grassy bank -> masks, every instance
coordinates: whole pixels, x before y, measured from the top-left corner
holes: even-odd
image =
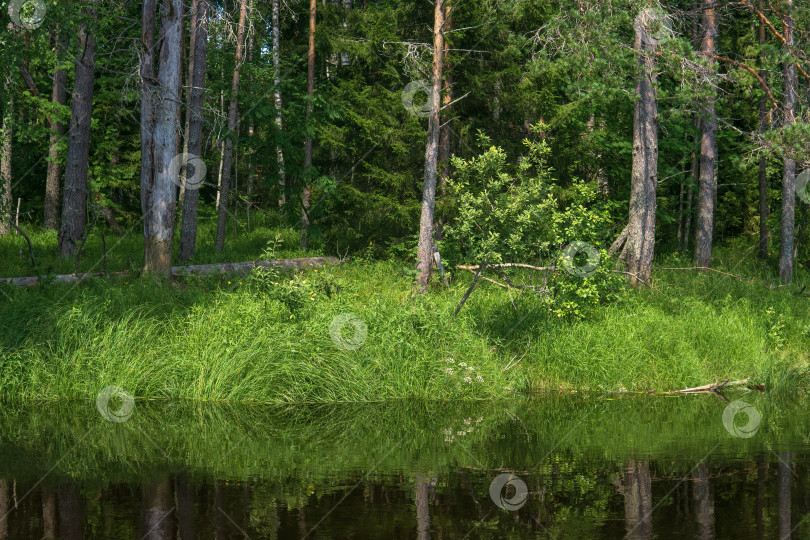
[[[138,397],[272,402],[279,403],[386,400],[408,398],[445,399],[503,399],[557,388],[589,390],[665,390],[748,377],[772,390],[806,387],[810,344],[810,299],[795,294],[796,288],[770,288],[772,279],[751,261],[746,267],[728,265],[739,274],[758,276],[746,283],[726,275],[662,270],[655,272],[657,291],[617,289],[618,299],[582,321],[553,317],[533,297],[519,297],[487,283],[475,291],[457,319],[451,316],[470,279],[465,273],[454,274],[451,288],[420,296],[413,295],[413,270],[402,262],[355,260],[344,265],[258,279],[249,277],[217,278],[159,286],[147,279],[93,280],[80,286],[53,284],[24,291],[5,286],[0,297],[0,396],[9,399],[93,398],[104,386],[117,385]],[[366,326],[366,338],[354,334],[350,323],[335,331],[336,321],[357,318]],[[682,266],[682,260],[661,260],[658,266]],[[257,244],[275,236],[264,229]]]

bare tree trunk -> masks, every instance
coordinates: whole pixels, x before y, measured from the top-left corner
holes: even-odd
[[[2,144],[0,152],[0,236],[8,234],[11,230],[10,222],[13,202],[12,193],[12,143],[13,131],[12,127],[14,111],[13,82],[12,76],[8,75],[5,81],[5,90],[9,98],[3,115],[1,136]]]
[[[657,128],[656,65],[655,55],[658,42],[650,35],[649,28],[655,11],[645,10],[635,18],[635,47],[638,54],[638,69],[635,82],[634,141],[630,204],[627,239],[621,258],[626,261],[628,271],[639,278],[631,277],[631,282],[638,285],[638,279],[649,281],[654,256],[657,176],[658,142]]]
[[[238,99],[240,79],[240,69],[244,56],[245,31],[247,8],[247,0],[240,0],[240,12],[236,46],[235,61],[230,100],[228,120],[228,135],[224,143],[223,171],[220,192],[220,198],[215,245],[215,249],[218,253],[224,248],[227,223],[228,202],[230,191],[231,168],[233,157],[233,148],[238,118]]]
[[[281,82],[280,61],[280,35],[279,12],[279,0],[272,0],[272,52],[274,83],[274,100],[276,111],[276,123],[279,133],[283,132]],[[277,142],[276,147],[279,181],[279,206],[283,207],[286,203],[286,175],[285,171],[283,150],[281,145]]]
[[[307,231],[310,220],[309,212],[311,191],[311,182],[313,151],[313,138],[308,134],[305,144],[304,168],[305,184],[302,195],[302,225],[300,235],[300,246],[305,252],[308,248],[308,240]],[[315,44],[317,0],[310,0],[309,23],[308,61],[307,82],[307,100],[305,125],[309,128],[313,109],[315,62]]]
[[[716,146],[715,133],[716,125],[715,104],[716,94],[713,86],[703,107],[699,190],[694,260],[697,266],[706,267],[711,266],[715,192],[715,172]],[[715,40],[717,33],[715,14],[715,0],[703,0],[702,4],[703,12],[703,29],[702,52],[710,66],[706,74],[712,86],[716,78],[716,64],[712,57],[715,52]]]
[[[792,278],[794,258],[795,198],[796,163],[786,154],[783,161],[782,219],[779,269],[781,279],[788,284]],[[794,61],[789,61],[785,67],[785,92],[783,101],[784,111],[784,126],[788,127],[795,122],[796,106],[796,67]],[[792,10],[793,0],[787,0],[787,6],[788,12],[785,20],[784,29],[785,45],[787,49],[792,48],[794,44],[794,26],[792,16]]]
[[[187,89],[185,94],[186,100],[183,146],[183,153],[188,154],[191,115],[192,107],[191,103],[193,87],[193,82],[195,45],[195,32],[198,25],[198,14],[199,10],[198,5],[199,0],[191,0],[189,27],[189,45],[188,62],[186,79]],[[187,170],[181,171],[181,182],[178,203],[178,207],[183,208],[185,197]],[[183,51],[185,51],[185,38],[182,42]],[[185,32],[185,23],[183,27],[183,32]]]
[[[179,120],[178,111],[180,100],[178,92],[181,75],[182,0],[163,0],[161,11],[160,47],[157,84],[149,104],[152,105],[151,119],[155,128],[141,128],[152,130],[151,146],[153,169],[146,184],[141,185],[144,220],[144,272],[171,279],[171,267],[174,215],[179,177],[172,167],[178,147]],[[144,12],[144,35],[147,31],[147,23],[151,23],[153,33],[154,21],[154,10],[149,17]],[[149,5],[154,6],[151,0],[144,2],[144,11]],[[147,86],[146,91],[153,90]]]
[[[58,238],[58,251],[61,256],[68,257],[75,255],[85,230],[88,168],[94,78],[95,72],[95,41],[92,35],[88,35],[86,26],[82,26],[79,31],[79,41],[80,49],[75,62],[75,82],[71,107],[71,120],[68,138],[61,223]]]
[[[203,142],[202,132],[203,126],[203,108],[205,85],[208,30],[208,0],[195,0],[192,9],[192,16],[190,56],[191,86],[189,93],[189,102],[186,137],[187,153],[201,158]],[[195,185],[186,190],[183,200],[182,220],[180,235],[179,260],[184,263],[193,257],[196,246],[199,194],[202,178],[201,171],[194,171]]]
[[[421,208],[420,231],[418,247],[418,274],[416,286],[419,292],[427,292],[432,266],[434,246],[433,235],[435,200],[439,146],[441,97],[444,47],[443,29],[445,15],[444,0],[436,0],[434,12],[432,88],[430,98],[431,110],[429,118],[428,133],[426,145],[423,195]]]
[[[141,159],[140,183],[141,189],[141,207],[144,212],[151,207],[151,188],[154,184],[155,173],[154,160],[154,132],[155,128],[154,113],[154,103],[156,99],[156,83],[154,73],[155,28],[156,0],[144,0],[142,10],[142,22],[141,51],[139,71],[141,89],[140,87]],[[146,224],[144,224],[144,232],[145,238],[147,233]]]
[[[765,155],[761,155],[759,161],[759,234],[760,238],[759,251],[759,256],[764,259],[767,259],[769,252],[769,243],[768,218],[769,211],[767,190],[768,186],[767,169],[767,159]],[[767,113],[767,97],[763,94],[760,99],[759,108],[759,126],[760,134],[763,134],[768,128]],[[759,41],[761,48],[766,42],[766,34],[764,21],[760,20],[759,27]],[[759,7],[760,12],[764,12],[764,0],[759,0]],[[760,51],[760,63],[762,66],[764,53]],[[760,70],[760,76],[765,77],[766,73],[765,70]]]
[[[50,122],[49,159],[47,169],[43,228],[56,230],[59,226],[59,206],[61,171],[59,160],[58,144],[64,133],[64,125],[56,119],[56,115],[51,115]],[[52,91],[52,103],[60,105],[66,105],[66,73],[57,67],[54,72]],[[56,31],[56,54],[58,66],[66,46],[63,32]]]

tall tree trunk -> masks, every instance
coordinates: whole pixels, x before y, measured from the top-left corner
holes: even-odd
[[[783,159],[783,173],[781,237],[779,269],[781,279],[788,284],[792,279],[794,255],[795,200],[796,164],[786,153]],[[785,67],[785,90],[783,103],[784,109],[784,126],[788,127],[795,122],[796,106],[796,67],[793,61],[789,60]],[[785,45],[788,50],[794,46],[794,26],[792,16],[792,10],[793,0],[787,0],[788,13],[785,19],[784,29]]]
[[[58,238],[58,251],[62,257],[72,257],[78,249],[80,240],[85,232],[88,166],[94,78],[95,72],[95,38],[87,33],[87,27],[83,25],[78,32],[80,49],[75,62],[75,81],[71,107],[71,118],[67,149],[61,223]]]
[[[182,10],[181,0],[163,0],[161,12],[160,46],[157,83],[151,101],[152,108],[151,119],[153,123],[151,145],[153,169],[147,183],[141,185],[144,221],[144,272],[171,279],[171,270],[174,214],[179,177],[172,167],[178,146],[179,121],[178,110],[180,99],[178,92],[181,72]],[[144,34],[148,23],[154,24],[154,10],[150,17],[144,16]],[[144,9],[149,5],[154,6],[152,0],[145,0]]]
[[[228,201],[230,188],[231,168],[233,157],[233,148],[238,118],[238,99],[240,79],[240,69],[244,56],[244,49],[247,6],[247,0],[240,0],[240,12],[236,46],[235,61],[230,100],[228,120],[228,135],[224,142],[225,146],[223,160],[223,168],[215,245],[215,251],[220,252],[224,247],[227,224]]]
[[[430,97],[431,108],[430,112],[425,155],[425,164],[423,194],[421,209],[420,230],[418,248],[418,267],[417,288],[419,292],[427,292],[432,267],[434,247],[433,234],[435,200],[439,146],[440,118],[444,44],[443,30],[445,14],[444,7],[444,0],[436,0],[434,12],[433,45],[432,90]]]
[[[700,167],[699,191],[694,260],[697,266],[706,267],[711,266],[715,192],[715,172],[716,146],[715,131],[716,127],[715,104],[716,94],[713,86],[707,90],[711,94],[706,99],[703,108]],[[716,63],[712,58],[715,52],[715,40],[717,33],[715,14],[715,0],[703,0],[702,4],[703,12],[703,29],[702,52],[709,66],[706,77],[713,83],[716,79]]]
[[[309,212],[311,192],[311,183],[313,152],[313,140],[309,133],[313,108],[315,64],[315,44],[317,0],[310,0],[309,21],[308,61],[307,82],[307,100],[305,125],[308,133],[305,143],[304,170],[305,184],[302,195],[302,225],[300,235],[300,246],[305,252],[308,248],[308,226],[310,222]]]
[[[58,144],[64,133],[64,125],[56,119],[56,115],[50,115],[50,124],[49,159],[47,169],[44,215],[43,226],[47,229],[57,230],[59,226],[59,206],[61,171],[59,160]],[[66,105],[66,72],[58,67],[66,46],[64,31],[60,32],[57,29],[56,40],[56,67],[54,74],[52,89],[52,102],[62,106]]]
[[[635,83],[634,137],[630,204],[627,239],[621,258],[626,261],[628,271],[638,277],[631,277],[631,282],[637,285],[639,279],[647,282],[650,277],[654,254],[658,149],[656,79],[656,59],[657,41],[650,35],[649,26],[654,23],[655,11],[645,10],[635,18],[635,47],[638,54],[638,65]]]
[[[146,212],[151,206],[151,189],[155,182],[154,151],[155,123],[154,104],[157,98],[156,93],[156,82],[154,74],[155,21],[156,11],[156,0],[144,0],[142,8],[142,28],[140,64],[139,68],[140,84],[141,161],[140,182],[142,211]],[[147,233],[146,223],[144,223],[144,237]]]
[[[0,236],[8,234],[11,230],[12,206],[13,202],[12,191],[12,143],[13,131],[12,127],[14,111],[13,82],[12,76],[8,75],[5,81],[5,91],[9,97],[4,111],[0,136],[2,143],[0,150]]]
[[[767,166],[767,158],[764,154],[759,157],[759,235],[760,239],[759,248],[759,256],[765,260],[769,254],[769,243],[768,218],[769,211],[767,189],[768,189]],[[760,134],[763,134],[768,128],[767,113],[767,98],[764,92],[760,99],[759,106],[759,126]],[[764,21],[760,20],[759,25],[759,43],[761,48],[766,42],[766,34]],[[764,52],[760,51],[760,67],[764,66]],[[760,12],[764,12],[764,0],[759,0],[759,7]],[[766,71],[762,68],[759,73],[763,79],[766,75]]]
[[[199,0],[191,0],[189,27],[189,46],[188,61],[186,79],[187,89],[185,95],[186,100],[183,146],[183,153],[188,154],[190,130],[190,124],[192,112],[191,99],[192,101],[195,45],[195,35],[196,29],[199,24],[198,19],[199,8],[198,6]],[[185,197],[187,170],[181,171],[181,182],[178,203],[178,207],[182,210],[184,203]],[[183,39],[182,44],[183,54],[185,51],[185,39]],[[185,22],[182,29],[185,34]]]
[[[282,105],[280,61],[280,35],[279,12],[279,0],[272,0],[272,53],[274,84],[274,102],[276,110],[276,123],[279,134],[283,132]],[[277,138],[276,147],[279,181],[279,206],[283,207],[286,203],[286,175],[285,171],[283,149]]]
[[[189,93],[189,100],[187,134],[186,138],[187,146],[186,152],[201,159],[203,142],[202,132],[203,126],[203,106],[205,86],[208,30],[208,0],[194,0],[192,15],[191,37],[192,43],[190,50],[191,87]],[[202,180],[201,171],[194,171],[195,185],[187,188],[183,201],[182,219],[180,235],[179,260],[186,263],[194,254],[196,245],[199,192]]]
[[[446,190],[451,171],[450,167],[451,141],[451,121],[449,113],[440,114],[439,152],[438,156],[439,178],[438,183],[439,197],[443,199],[446,195]],[[443,93],[441,102],[443,107],[449,106],[452,101],[452,76],[450,72],[452,67],[449,63],[449,43],[443,36],[443,49],[442,68],[444,76],[442,85]],[[444,0],[445,6],[443,34],[448,32],[452,27],[451,0]],[[436,219],[436,240],[442,240],[445,220],[445,216],[441,214]]]

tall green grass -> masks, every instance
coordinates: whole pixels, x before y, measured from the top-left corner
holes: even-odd
[[[749,378],[772,389],[793,390],[807,386],[810,301],[791,287],[769,287],[776,282],[753,261],[735,271],[757,277],[746,283],[726,275],[661,270],[654,272],[656,289],[618,290],[619,299],[583,321],[551,317],[535,298],[512,295],[488,283],[477,288],[456,320],[451,316],[471,278],[459,271],[449,291],[438,287],[426,296],[413,294],[413,270],[402,262],[358,260],[341,265],[273,277],[275,286],[248,276],[218,277],[159,286],[147,279],[94,279],[80,286],[56,284],[25,290],[3,287],[0,303],[0,396],[7,399],[93,398],[104,386],[117,384],[138,397],[283,403],[373,401],[412,398],[437,399],[503,399],[561,388],[602,392],[621,390],[670,390],[722,380]],[[367,338],[356,351],[340,348],[330,334],[330,323],[341,314],[353,314],[367,325]],[[246,245],[263,246],[277,232],[261,228],[243,239]],[[281,255],[295,254],[295,234],[282,233]],[[682,260],[658,260],[658,266],[679,266]]]

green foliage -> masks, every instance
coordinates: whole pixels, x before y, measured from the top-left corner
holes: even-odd
[[[601,303],[613,297],[611,289],[616,283],[605,268],[606,254],[595,247],[603,242],[611,221],[608,205],[596,195],[594,186],[576,181],[566,190],[555,189],[546,159],[550,151],[545,141],[528,141],[524,142],[527,151],[516,166],[509,165],[504,150],[493,146],[478,156],[468,160],[454,158],[454,178],[449,182],[450,192],[455,202],[456,216],[446,229],[449,243],[454,244],[456,257],[462,261],[478,264],[482,261],[495,265],[503,263],[550,264],[555,271],[545,277],[545,287],[533,289],[556,316],[584,317]],[[490,141],[483,135],[480,143],[485,146]],[[502,271],[515,277],[521,273]],[[534,130],[541,131],[544,126],[537,126]]]

